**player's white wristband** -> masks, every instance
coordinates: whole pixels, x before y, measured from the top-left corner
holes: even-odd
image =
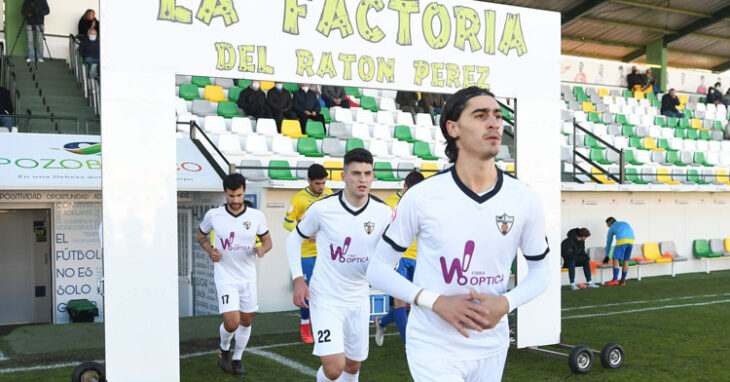
[[[418,296],[418,301],[417,305],[420,307],[426,308],[433,311],[433,305],[437,299],[440,295],[437,293],[423,288]]]

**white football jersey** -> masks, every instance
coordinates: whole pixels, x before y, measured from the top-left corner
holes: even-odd
[[[257,256],[253,250],[256,243],[256,235],[262,236],[269,232],[267,227],[266,220],[262,212],[256,209],[246,206],[243,212],[237,215],[230,213],[225,205],[207,211],[199,228],[201,232],[207,235],[214,229],[214,243],[213,247],[221,253],[222,257],[220,261],[214,263],[214,276],[216,284],[227,283],[238,283],[256,279],[256,269],[255,260]]]
[[[453,168],[432,176],[408,190],[397,207],[393,221],[383,235],[383,240],[401,253],[417,238],[418,264],[415,271],[413,284],[445,296],[467,294],[471,291],[496,295],[507,293],[512,263],[519,247],[528,260],[542,260],[549,251],[546,239],[543,208],[537,194],[526,184],[498,170],[498,178],[493,189],[481,196],[474,193],[462,183]],[[488,357],[509,346],[507,316],[493,329],[480,332],[470,331],[467,339],[433,311],[413,305],[407,328],[407,352],[414,355],[437,354],[462,360]]]
[[[391,218],[393,212],[387,205],[372,195],[360,210],[354,211],[346,205],[342,190],[311,205],[296,228],[300,236],[307,238],[316,232],[317,260],[309,287],[311,299],[340,306],[369,304],[369,286],[366,275],[369,259]]]

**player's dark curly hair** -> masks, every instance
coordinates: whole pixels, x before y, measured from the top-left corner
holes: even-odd
[[[442,112],[439,124],[443,135],[446,141],[445,153],[451,163],[455,162],[458,156],[458,149],[456,146],[456,138],[450,136],[447,131],[446,124],[447,121],[458,121],[467,103],[471,98],[484,95],[496,98],[493,93],[488,90],[473,86],[466,88],[460,90],[448,98]]]
[[[328,177],[328,173],[325,168],[321,165],[316,163],[311,165],[308,169],[307,176],[309,180],[316,180],[323,179]]]
[[[363,148],[356,148],[347,152],[344,157],[344,167],[347,167],[350,163],[354,162],[367,163],[372,165],[374,161],[372,154],[367,150]]]
[[[245,190],[246,186],[246,182],[245,178],[242,174],[238,173],[234,173],[226,176],[223,181],[223,186],[224,190],[236,190],[241,187]]]

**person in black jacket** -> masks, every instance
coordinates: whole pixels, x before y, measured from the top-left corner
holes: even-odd
[[[567,238],[561,244],[561,254],[564,263],[563,266],[568,268],[569,274],[570,286],[571,290],[577,290],[582,288],[575,283],[575,266],[582,266],[587,283],[587,288],[598,288],[598,285],[593,282],[591,277],[590,260],[585,250],[585,240],[591,234],[587,228],[574,228],[567,232]]]
[[[663,96],[661,101],[662,103],[661,110],[661,114],[665,116],[679,118],[683,118],[686,116],[677,110],[676,106],[680,105],[680,102],[676,94],[675,89],[671,88],[668,93]]]
[[[98,76],[98,65],[100,61],[100,51],[98,35],[96,29],[89,29],[86,35],[81,36],[81,43],[79,49],[81,56],[85,63],[89,65],[91,76],[96,77]]]
[[[293,106],[291,93],[283,87],[283,83],[277,82],[274,88],[269,90],[267,93],[267,103],[273,118],[276,122],[278,131],[281,132],[282,119],[298,119],[297,114],[292,109]]]
[[[721,83],[717,82],[714,86],[708,89],[706,100],[706,104],[722,104],[728,106],[727,100],[726,102],[721,91]]]
[[[9,129],[11,129],[13,125],[13,118],[7,115],[14,113],[14,107],[13,107],[11,95],[8,89],[0,87],[0,125]]]
[[[636,66],[632,66],[631,73],[627,75],[627,80],[628,90],[635,91],[641,91],[646,81],[645,80],[644,76],[640,74]]]
[[[87,34],[87,30],[94,29],[99,33],[100,29],[99,21],[95,18],[95,11],[92,9],[87,9],[86,11],[79,21],[78,26],[78,36],[82,36]]]
[[[38,62],[43,62],[43,33],[44,17],[50,13],[50,9],[46,0],[24,0],[21,9],[21,11],[26,20],[27,35],[28,43],[28,56],[25,62],[30,62],[37,59]]]
[[[321,106],[317,97],[316,92],[310,89],[309,84],[300,84],[299,89],[293,94],[293,109],[299,118],[301,130],[305,132],[306,122],[309,120],[313,120],[321,122],[324,127],[325,121],[324,116],[320,114]]]
[[[267,104],[265,92],[260,89],[260,81],[252,81],[251,85],[242,91],[241,92],[237,104],[247,115],[256,119],[261,118],[272,118],[272,114]]]

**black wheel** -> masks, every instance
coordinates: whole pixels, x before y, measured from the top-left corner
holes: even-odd
[[[587,346],[583,345],[578,345],[571,350],[568,360],[569,366],[572,371],[577,374],[582,374],[587,373],[591,369],[593,361],[593,355],[591,350]]]
[[[607,369],[617,369],[621,367],[625,359],[625,354],[623,348],[617,343],[607,343],[601,351],[601,362],[603,367]]]
[[[72,382],[105,382],[105,371],[103,366],[95,362],[84,362],[75,368],[72,374]]]

